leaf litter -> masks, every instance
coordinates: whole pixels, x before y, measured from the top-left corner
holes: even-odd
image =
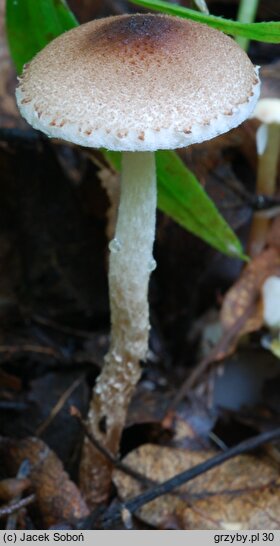
[[[272,466],[269,461],[249,455],[242,455],[212,470],[177,490],[174,494],[164,496],[147,504],[137,512],[137,516],[148,524],[158,529],[228,529],[232,528],[247,529],[279,529],[280,517],[279,509],[280,493],[280,482],[278,469]],[[186,469],[194,466],[214,455],[214,451],[194,451],[169,448],[146,443],[125,457],[124,462],[149,478],[159,483],[163,482]],[[126,500],[137,495],[141,492],[141,485],[130,477],[115,469],[114,476],[114,482],[122,500]]]

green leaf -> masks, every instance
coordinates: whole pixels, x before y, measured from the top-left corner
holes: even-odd
[[[24,64],[32,59],[35,55],[41,49],[54,38],[58,36],[63,32],[78,25],[78,23],[64,0],[6,0],[6,22],[7,34],[10,51],[18,73],[21,73]]]
[[[253,40],[274,43],[280,43],[280,22],[275,22],[245,23],[241,23],[237,21],[230,20],[215,16],[203,14],[203,13],[174,4],[171,4],[162,0],[130,0],[130,2],[139,6],[161,12],[194,20],[198,22],[205,23],[228,34],[243,36]]]
[[[10,53],[16,67],[18,73],[21,73],[24,64],[30,60],[39,50],[34,33],[30,27],[29,14],[26,0],[15,2],[12,0],[6,0],[6,30]]]
[[[119,173],[121,172],[122,157],[122,153],[120,152],[116,152],[108,150],[102,149],[102,152],[105,158],[109,164],[113,169]]]
[[[67,19],[67,26],[65,20],[65,27],[61,15],[61,10],[62,8],[66,9],[60,0],[59,1],[55,0],[27,0],[30,22],[32,26],[32,31],[40,48],[42,48],[49,42],[70,28],[68,20]]]
[[[57,15],[58,18],[63,29],[63,31],[66,31],[71,29],[79,25],[79,24],[76,18],[73,13],[69,8],[65,0],[55,0],[55,4]]]
[[[195,177],[185,166],[175,152],[160,151],[156,154],[158,178],[158,204],[160,209],[170,216],[181,225],[227,255],[244,258],[240,242],[220,214]],[[77,22],[64,0],[16,0],[7,0],[6,22],[11,53],[18,71],[21,72],[23,64],[27,62],[54,37],[77,25]],[[112,163],[117,172],[121,170],[121,153],[104,151],[103,152],[107,160]]]
[[[156,158],[158,185],[158,208],[160,209],[183,227],[208,243],[221,252],[229,256],[245,259],[240,242],[200,184],[193,173],[188,169],[176,153],[172,151],[157,151]],[[120,172],[121,168],[121,153],[108,151],[103,150],[104,156],[114,169]]]

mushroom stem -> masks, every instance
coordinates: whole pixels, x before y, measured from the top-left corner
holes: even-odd
[[[126,417],[128,406],[141,373],[140,360],[145,360],[147,354],[149,329],[148,288],[150,274],[156,265],[152,255],[153,244],[155,235],[156,190],[155,156],[153,152],[124,152],[123,159],[120,202],[115,237],[110,243],[109,284],[112,329],[110,349],[105,359],[105,364],[93,390],[93,397],[88,418],[88,425],[95,438],[114,456],[118,454],[120,440]],[[85,439],[81,467],[81,485],[88,501],[92,506],[105,500],[110,489],[111,479],[111,463]]]
[[[279,124],[267,124],[267,139],[265,149],[263,153],[258,155],[257,179],[256,188],[257,195],[273,196],[276,190],[277,168],[279,158],[280,142],[280,131]],[[249,255],[253,257],[261,252],[265,245],[269,227],[271,220],[260,212],[256,212],[254,215],[249,237],[248,250]]]

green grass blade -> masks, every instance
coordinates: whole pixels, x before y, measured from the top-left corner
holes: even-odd
[[[27,62],[37,53],[39,49],[36,38],[30,23],[29,12],[27,2],[26,0],[19,0],[18,2],[14,2],[14,0],[6,0],[6,30],[10,53],[18,73],[22,72],[23,65]]]
[[[229,256],[245,259],[240,242],[200,184],[192,172],[188,169],[175,152],[169,151],[157,151],[156,158],[158,185],[158,208],[160,209],[183,227],[202,239],[221,252]],[[113,168],[119,172],[121,169],[121,153],[117,152],[104,151],[104,155]]]
[[[70,30],[72,28],[79,25],[79,24],[76,18],[73,13],[69,8],[65,0],[55,0],[55,7],[57,15],[63,30],[64,31]]]
[[[158,151],[156,154],[157,174],[159,182],[158,205],[161,210],[170,216],[182,226],[220,251],[225,254],[236,257],[244,258],[241,245],[235,234],[219,212],[214,204],[200,184],[193,173],[188,169],[176,153],[172,151]]]
[[[197,11],[180,6],[175,4],[171,4],[163,0],[130,0],[130,2],[136,5],[153,10],[185,18],[191,19],[198,22],[205,23],[228,34],[242,36],[252,40],[274,43],[280,43],[280,22],[264,22],[247,24],[236,21],[230,20],[215,16],[204,14]]]
[[[49,42],[63,32],[78,25],[76,19],[64,0],[16,0],[6,0],[6,24],[7,34],[10,51],[18,73],[21,73],[24,64],[28,61]]]
[[[63,32],[63,28],[59,20],[54,4],[52,0],[40,0],[39,2],[35,0],[27,0],[30,24],[37,43],[41,50],[45,45]]]

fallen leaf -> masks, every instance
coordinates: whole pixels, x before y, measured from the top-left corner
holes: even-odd
[[[257,300],[260,294],[260,290],[266,278],[274,274],[280,273],[280,256],[278,251],[274,248],[270,248],[254,258],[244,269],[239,279],[227,293],[224,299],[221,314],[222,325],[226,330],[232,327],[236,322]]]
[[[233,529],[238,525],[240,529],[279,529],[280,519],[279,509],[280,495],[280,482],[278,470],[266,461],[251,455],[241,455],[213,469],[182,486],[172,494],[165,495],[143,506],[137,513],[140,519],[158,529]],[[194,451],[168,448],[149,444],[145,444],[128,455],[123,461],[128,465],[150,479],[161,483],[181,472],[202,462],[214,455],[214,451]],[[115,470],[113,478],[119,494],[123,501],[142,493],[141,484],[119,470]]]
[[[5,501],[10,500],[22,494],[30,485],[30,480],[27,478],[9,478],[0,481],[0,499]]]
[[[229,343],[223,349],[224,351],[223,356],[230,354],[235,348],[238,341],[242,335],[258,330],[263,324],[263,307],[261,295],[261,289],[265,280],[272,275],[280,275],[280,252],[275,248],[268,248],[254,258],[244,269],[236,283],[230,289],[225,296],[222,307],[220,316],[224,334],[234,330],[234,336],[229,337]]]
[[[267,244],[276,248],[280,251],[280,216],[276,217],[278,218],[275,218],[271,225],[268,235],[267,240]]]
[[[48,528],[58,523],[65,521],[69,523],[73,522],[77,519],[87,516],[89,512],[85,502],[82,497],[77,487],[64,470],[61,462],[53,451],[42,441],[34,437],[29,437],[18,442],[10,439],[2,439],[0,445],[0,453],[9,471],[15,474],[21,463],[25,460],[29,461],[31,468],[29,476],[32,491],[36,494],[36,504],[44,527]]]

